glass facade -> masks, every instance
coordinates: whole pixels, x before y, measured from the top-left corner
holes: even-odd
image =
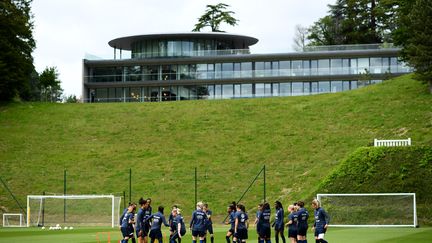
[[[144,40],[136,41],[131,44],[131,56],[133,59],[166,57],[179,57],[202,56],[226,55],[231,54],[249,54],[248,48],[244,49],[239,49],[235,47],[232,41],[228,40],[200,39],[150,39],[148,40]]]
[[[91,102],[145,102],[211,99],[226,99],[260,97],[295,96],[339,92],[356,89],[366,85],[379,83],[389,74],[395,76],[413,71],[397,58],[399,50],[395,48],[384,51],[379,48],[375,50],[339,51],[314,53],[310,52],[287,54],[265,54],[249,55],[249,46],[255,44],[257,39],[241,36],[232,36],[225,34],[198,35],[194,34],[170,34],[166,35],[146,35],[145,38],[131,37],[115,39],[110,45],[115,48],[121,48],[131,51],[131,60],[84,60],[83,81],[85,99]]]
[[[185,64],[173,65],[147,65],[139,66],[101,67],[89,68],[88,73],[91,75],[85,76],[86,82],[90,83],[105,82],[125,82],[146,81],[195,80],[231,79],[242,78],[288,77],[341,75],[364,74],[369,73],[373,74],[396,73],[407,73],[411,71],[406,65],[395,57],[376,57],[372,58],[330,59],[308,60],[287,60],[263,62],[259,61],[255,62],[234,62],[212,63]]]
[[[138,87],[112,88],[101,88],[89,89],[89,97],[93,97],[92,102],[148,102],[171,101],[206,99],[226,99],[243,98],[266,97],[289,96],[297,96],[336,92],[355,89],[358,87],[358,81],[354,80],[346,80],[344,81],[322,81],[300,82],[283,82],[261,83],[225,84],[181,85],[163,86],[148,87],[144,86]],[[368,84],[380,83],[382,80],[371,80]]]

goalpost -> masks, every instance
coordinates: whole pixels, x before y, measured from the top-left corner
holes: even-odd
[[[3,216],[3,227],[24,227],[24,223],[23,216],[21,213],[4,213]]]
[[[357,194],[317,194],[317,199],[321,202],[322,206],[328,213],[330,217],[330,225],[333,227],[418,227],[417,219],[416,198],[416,193],[363,193]]]
[[[27,227],[34,226],[55,225],[60,224],[66,226],[74,225],[79,226],[109,226],[114,227],[118,224],[120,213],[121,197],[116,197],[113,195],[27,195]]]

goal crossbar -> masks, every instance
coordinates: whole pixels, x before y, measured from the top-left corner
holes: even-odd
[[[115,226],[115,198],[117,198],[113,195],[27,195],[27,217],[26,224],[27,222],[27,227],[30,227],[30,199],[40,199],[38,200],[47,199],[77,199],[77,200],[106,198],[111,200],[112,207],[111,208],[112,213],[111,214],[111,225],[113,229]]]
[[[413,224],[400,224],[396,225],[376,224],[363,224],[359,225],[347,224],[331,224],[332,227],[417,227],[418,225],[417,213],[416,202],[416,193],[330,193],[322,194],[324,193],[319,193],[316,198],[321,202],[323,197],[350,197],[365,196],[363,197],[372,196],[407,196],[412,197],[413,217]]]

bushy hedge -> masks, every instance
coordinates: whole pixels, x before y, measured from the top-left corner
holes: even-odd
[[[423,147],[411,146],[409,147],[363,147],[358,149],[349,156],[324,180],[320,184],[317,192],[322,193],[393,193],[399,192],[416,193],[419,224],[425,224],[432,225],[432,208],[429,206],[432,202],[432,147]]]

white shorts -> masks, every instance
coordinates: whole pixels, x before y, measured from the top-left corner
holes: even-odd
[[[324,235],[326,234],[322,233],[320,234],[318,234],[317,238],[320,239],[324,239]]]

